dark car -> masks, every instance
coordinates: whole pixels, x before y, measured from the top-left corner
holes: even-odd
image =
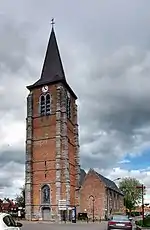
[[[132,230],[132,224],[131,219],[127,218],[129,217],[125,215],[114,215],[108,222],[108,230],[114,229],[114,230],[118,229],[131,230]]]

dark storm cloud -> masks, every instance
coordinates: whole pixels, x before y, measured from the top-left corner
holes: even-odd
[[[33,82],[39,78],[49,34],[51,17],[56,17],[56,33],[68,81],[79,97],[79,114],[80,128],[81,162],[84,167],[112,168],[117,162],[123,158],[125,154],[131,152],[135,154],[142,151],[142,149],[149,146],[150,124],[150,108],[149,104],[150,98],[150,66],[149,68],[150,58],[149,44],[150,37],[149,26],[150,16],[149,11],[150,5],[150,1],[130,0],[98,1],[92,2],[83,0],[74,2],[66,1],[47,1],[43,2],[38,0],[26,1],[16,1],[7,6],[7,1],[0,3],[2,11],[15,20],[10,21],[4,19],[7,17],[1,16],[3,18],[0,30],[1,39],[0,50],[0,67],[1,73],[0,85],[4,86],[5,90],[0,93],[2,99],[0,105],[2,115],[6,112],[13,114],[12,122],[20,118],[25,122],[25,86]],[[4,162],[11,160],[14,158],[16,162],[23,163],[23,159],[19,153],[7,156],[2,152]],[[7,82],[11,82],[12,88],[13,102],[7,95]],[[28,22],[26,29],[26,33],[24,33],[24,22]],[[32,26],[38,30],[27,29]],[[21,79],[18,83],[18,78]]]
[[[4,188],[5,187],[9,188],[9,187],[13,186],[12,179],[10,177],[10,173],[9,175],[7,174],[4,175],[3,174],[1,178],[0,176],[0,190]]]
[[[82,124],[81,133],[81,159],[86,168],[91,164],[97,167],[103,167],[105,168],[114,166],[118,159],[124,157],[122,156],[128,153],[138,153],[146,148],[150,147],[150,143],[147,138],[150,132],[146,133],[142,132],[142,135],[136,132],[144,127],[150,127],[150,107],[148,106],[150,99],[150,81],[148,76],[149,56],[149,52],[141,52],[131,47],[126,47],[123,49],[119,50],[104,61],[100,66],[95,68],[94,74],[88,75],[87,78],[88,80],[84,91],[82,91],[81,96],[87,98],[82,101],[80,108],[80,124]],[[86,132],[82,132],[83,127],[86,127]],[[100,135],[95,135],[96,132],[100,132]],[[88,82],[90,82],[90,89],[88,86]],[[94,157],[95,153],[98,157]]]
[[[30,32],[31,28],[33,33],[35,28],[32,25],[32,23],[24,22],[19,22],[15,20],[7,15],[0,14],[0,36],[1,40],[0,45],[0,70],[1,74],[0,81],[0,96],[1,100],[0,107],[0,115],[4,116],[3,115],[7,113],[11,114],[15,119],[19,119],[24,120],[25,108],[24,110],[26,99],[26,86],[32,79],[35,75],[36,71],[32,66],[31,59],[32,54],[30,46]]]
[[[14,162],[20,164],[25,164],[25,151],[21,150],[23,149],[16,149],[18,148],[14,149],[6,150],[0,152],[0,166],[2,166],[8,163],[9,162]]]
[[[24,178],[23,171],[24,173],[24,167],[20,164],[14,162],[11,162],[7,163],[3,166],[1,166],[0,177],[0,192],[5,188],[11,189],[13,186],[17,187],[16,183],[14,186],[14,181],[15,183],[16,179],[19,180]],[[7,194],[10,192],[8,191],[6,193]],[[5,198],[5,193],[4,195]],[[19,184],[18,185],[19,187]],[[13,192],[14,194],[14,191]]]
[[[25,35],[23,35],[23,32],[22,25],[17,25],[14,20],[10,20],[5,17],[3,18],[1,15],[0,30],[0,35],[1,39],[0,46],[0,63],[1,71],[10,71],[10,75],[11,74],[15,73],[25,65],[27,61],[27,41]]]

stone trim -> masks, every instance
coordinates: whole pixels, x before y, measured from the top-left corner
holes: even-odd
[[[61,191],[61,88],[59,85],[57,88],[57,96],[56,113],[56,204],[58,205],[59,200],[61,199],[60,195]],[[59,219],[59,210],[57,210],[57,213]]]
[[[69,163],[68,146],[67,123],[67,92],[63,87],[62,89],[62,102],[61,106],[62,116],[62,151],[63,165],[64,171],[63,169],[66,185],[66,198],[67,204],[69,207],[70,203],[70,180],[69,167]]]
[[[25,204],[26,218],[27,220],[31,220],[32,218],[32,147],[33,127],[32,123],[33,107],[33,97],[32,93],[30,93],[27,98],[27,111],[26,128],[26,155],[25,172]]]
[[[77,108],[77,106],[75,103],[74,112],[74,136],[75,152],[75,160],[76,168],[75,166],[76,172],[76,190],[75,194],[76,192],[75,198],[76,196],[76,205],[79,206],[80,206],[80,189],[79,191],[80,185],[80,164],[79,149],[79,141],[78,126]]]

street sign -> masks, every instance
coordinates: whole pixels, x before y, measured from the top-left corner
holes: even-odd
[[[64,200],[59,200],[58,205],[59,210],[67,210],[67,204],[66,200],[62,199]]]
[[[141,188],[146,189],[146,187],[142,185],[143,186],[136,186],[136,188],[143,189]]]

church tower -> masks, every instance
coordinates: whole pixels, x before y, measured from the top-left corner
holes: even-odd
[[[31,85],[26,88],[30,91],[27,100],[26,139],[26,153],[25,202],[26,220],[41,219],[46,220],[57,219],[61,219],[64,214],[68,216],[72,207],[76,206],[78,209],[79,203],[79,184],[80,176],[79,153],[78,131],[76,95],[68,84],[65,76],[53,27],[52,28],[40,79],[32,85]]]

